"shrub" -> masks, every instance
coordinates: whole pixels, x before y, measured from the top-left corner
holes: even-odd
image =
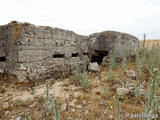
[[[54,103],[54,115],[53,119],[55,120],[59,120],[60,119],[59,115],[60,117],[58,110],[57,100],[55,98]]]
[[[121,119],[120,114],[120,105],[119,96],[120,95],[116,94],[116,120],[120,120]]]

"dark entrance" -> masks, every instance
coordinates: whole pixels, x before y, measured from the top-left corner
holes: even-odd
[[[72,57],[78,57],[80,55],[77,53],[72,53]]]
[[[0,56],[0,62],[6,62],[6,57],[2,56],[1,58]]]
[[[53,58],[64,58],[64,54],[55,54],[54,53]]]
[[[108,54],[108,52],[104,51],[106,52],[102,51],[95,51],[98,53],[95,57],[95,55],[92,56],[91,61],[92,62],[98,62],[96,63],[101,64],[103,61],[104,56],[107,56]]]

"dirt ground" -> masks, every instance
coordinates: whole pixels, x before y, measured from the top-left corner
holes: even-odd
[[[59,115],[60,115],[60,120],[114,120],[116,116],[117,108],[115,95],[118,88],[123,88],[127,83],[127,79],[131,79],[129,85],[135,85],[136,81],[135,77],[129,76],[125,73],[130,70],[136,71],[135,62],[127,61],[127,70],[122,72],[121,63],[117,64],[116,68],[112,72],[114,77],[110,82],[107,77],[108,73],[108,66],[100,66],[101,72],[88,72],[87,77],[88,81],[87,88],[84,89],[84,87],[76,83],[73,77],[75,76],[69,76],[68,78],[55,80],[56,79],[52,79],[48,80],[49,82],[49,96],[50,100],[51,112],[49,113],[47,112],[45,103],[46,103],[47,94],[46,93],[46,82],[34,83],[20,83],[16,82],[16,77],[12,76],[7,77],[1,74],[0,77],[0,120],[25,120],[27,114],[33,120],[53,120],[54,113],[53,106],[53,100],[57,99]],[[134,96],[133,93],[128,93],[125,95],[120,97],[120,112],[122,120],[137,120],[140,118],[137,115],[143,114],[141,113],[144,112],[144,104],[145,100],[143,95],[139,97]],[[145,81],[144,87],[142,90],[145,94],[147,86],[150,81],[150,77],[147,71],[143,71],[140,83]],[[106,96],[105,89],[107,84],[108,86],[108,92]],[[157,113],[154,114],[158,116],[154,119],[160,119],[160,115]]]

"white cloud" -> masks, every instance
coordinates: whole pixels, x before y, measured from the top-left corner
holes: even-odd
[[[21,22],[29,22],[38,25],[49,25],[54,27],[58,27],[72,30],[80,34],[89,34],[95,32],[106,30],[116,30],[130,33],[139,37],[142,33],[146,32],[149,33],[158,32],[159,28],[159,23],[156,19],[160,19],[160,3],[155,0],[2,0],[0,9],[1,13],[0,25],[5,24],[13,20],[17,20]],[[158,37],[153,34],[151,37],[153,38]],[[158,36],[160,39],[160,35]]]

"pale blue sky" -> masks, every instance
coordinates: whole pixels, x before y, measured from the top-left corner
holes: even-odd
[[[16,20],[22,22],[29,22],[38,25],[45,25],[49,26],[62,28],[71,30],[79,34],[86,35],[96,32],[100,32],[106,30],[112,30],[129,33],[136,36],[140,39],[142,39],[143,34],[146,33],[148,39],[156,39],[160,38],[160,0],[1,0],[1,5],[0,9],[1,13],[0,25],[6,24],[12,20]]]

